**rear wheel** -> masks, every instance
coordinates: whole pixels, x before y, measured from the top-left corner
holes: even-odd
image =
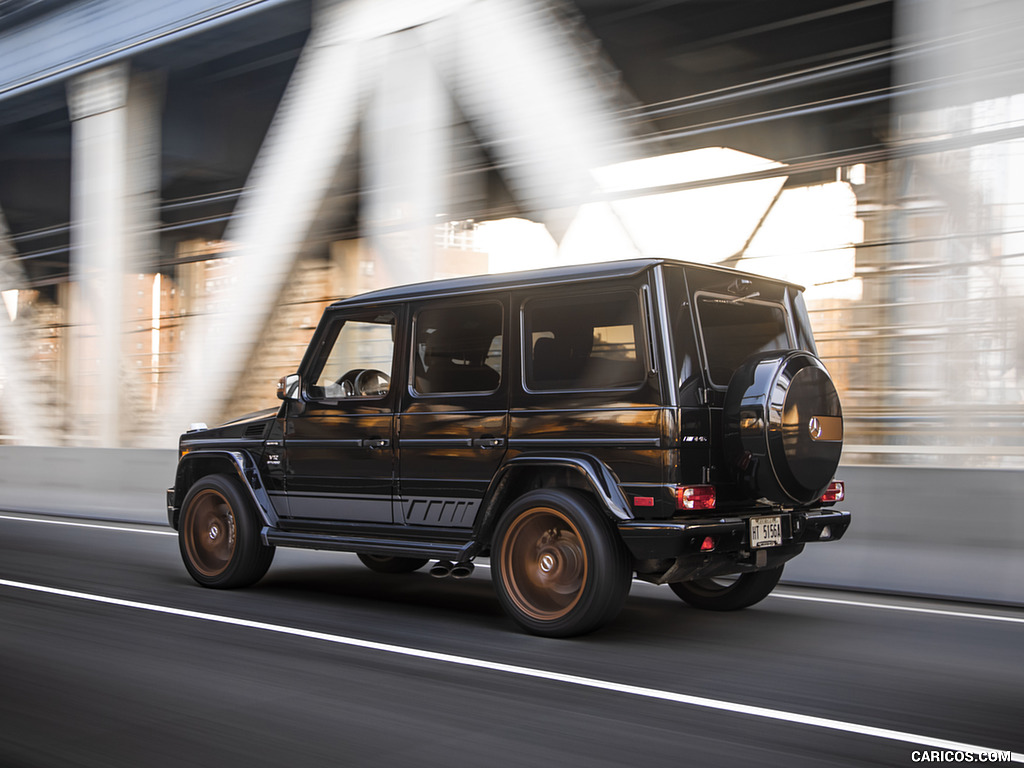
[[[669,584],[672,591],[686,603],[700,609],[719,611],[729,611],[742,609],[753,605],[767,597],[778,583],[783,570],[781,566],[777,568],[729,576],[674,583]]]
[[[576,491],[540,489],[526,494],[514,502],[501,517],[492,542],[492,576],[500,602],[507,613],[529,633],[553,637],[565,637],[589,632],[610,621],[620,610],[629,591],[632,573],[628,555],[608,521],[583,494]]]
[[[268,570],[274,555],[274,548],[263,544],[259,536],[259,525],[250,503],[236,481],[224,475],[209,475],[195,483],[184,499],[179,526],[179,548],[186,568],[195,581],[204,586],[218,588],[230,588],[247,586],[259,580]]]
[[[390,574],[401,574],[414,572],[428,563],[428,559],[422,558],[399,557],[367,554],[359,553],[357,556],[364,565],[374,572]]]

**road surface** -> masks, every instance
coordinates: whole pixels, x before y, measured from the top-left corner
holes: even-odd
[[[1024,613],[1022,609],[785,587],[746,612],[719,614],[690,609],[665,588],[635,582],[625,609],[613,625],[583,638],[556,641],[522,634],[500,610],[485,565],[466,581],[431,579],[426,571],[400,576],[376,575],[347,554],[279,550],[269,573],[256,587],[237,591],[204,590],[189,579],[180,561],[174,532],[165,527],[0,513],[0,766],[78,766],[152,768],[159,766],[582,766],[906,766],[924,762],[956,763],[1005,757],[1024,762]]]

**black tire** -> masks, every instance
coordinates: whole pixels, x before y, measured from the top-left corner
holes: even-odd
[[[746,608],[759,602],[769,595],[779,581],[783,571],[783,566],[777,568],[746,573],[728,577],[703,579],[693,581],[670,583],[671,590],[686,603],[697,608],[716,611],[732,611]]]
[[[492,540],[492,577],[501,606],[526,632],[547,637],[568,637],[593,631],[614,618],[620,611],[630,588],[632,573],[630,557],[608,521],[585,495],[573,490],[540,489],[527,493],[512,503],[500,518]]]
[[[369,569],[378,573],[393,574],[399,574],[412,573],[427,564],[429,560],[425,558],[416,558],[375,555],[359,553],[357,555],[361,562]]]
[[[265,545],[260,539],[258,520],[250,501],[235,480],[225,475],[210,475],[201,479],[191,487],[183,502],[179,530],[179,547],[186,569],[197,583],[210,588],[233,588],[247,586],[256,582],[267,572],[274,555],[274,547]]]

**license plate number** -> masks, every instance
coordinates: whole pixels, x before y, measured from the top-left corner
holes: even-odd
[[[778,546],[782,545],[782,524],[780,516],[751,518],[749,522],[750,526],[750,548],[761,548]]]

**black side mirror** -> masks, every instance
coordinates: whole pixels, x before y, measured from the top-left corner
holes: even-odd
[[[298,401],[300,398],[300,386],[301,382],[300,377],[297,373],[287,375],[281,378],[278,383],[277,392],[278,399],[289,401]]]

